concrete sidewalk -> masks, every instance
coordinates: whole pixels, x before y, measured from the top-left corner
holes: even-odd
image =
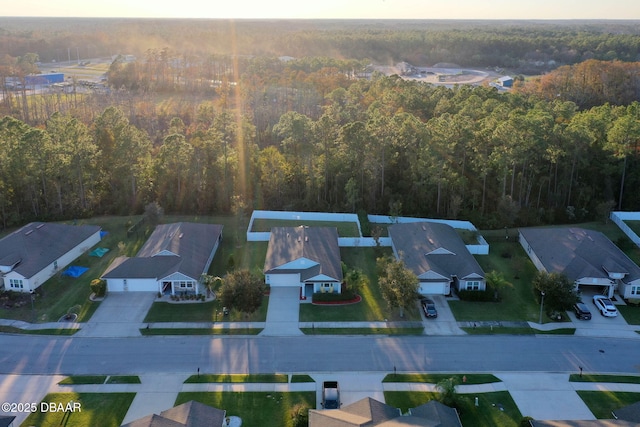
[[[73,392],[88,393],[128,392],[136,394],[123,422],[124,423],[155,413],[159,413],[174,406],[176,398],[180,392],[271,392],[316,391],[316,408],[320,407],[322,382],[328,380],[339,381],[343,404],[347,405],[365,397],[371,397],[384,402],[384,391],[434,392],[436,388],[434,384],[420,383],[382,383],[386,373],[374,372],[328,372],[311,375],[316,383],[213,383],[183,384],[190,374],[166,374],[140,375],[141,384],[57,385],[65,376],[0,375],[0,397],[3,402],[40,402],[47,393]],[[508,391],[524,417],[530,416],[536,419],[562,419],[591,420],[595,418],[577,394],[578,390],[640,392],[640,384],[569,382],[569,373],[520,372],[498,372],[493,374],[502,382],[473,385],[462,384],[456,387],[459,394],[469,394]],[[29,414],[9,414],[17,416],[15,425],[20,425]]]

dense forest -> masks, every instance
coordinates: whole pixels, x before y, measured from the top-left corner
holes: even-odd
[[[523,81],[513,92],[504,93],[488,86],[455,86],[451,88],[363,71],[368,61],[356,56],[346,60],[325,55],[284,61],[269,55],[241,57],[227,55],[186,57],[173,48],[148,47],[136,62],[114,61],[107,73],[110,91],[26,95],[24,91],[5,92],[0,130],[0,224],[5,227],[33,219],[58,219],[101,214],[139,213],[148,202],[157,201],[166,211],[203,214],[236,212],[255,208],[344,211],[470,219],[482,228],[578,221],[604,217],[611,208],[638,210],[640,195],[632,190],[640,184],[638,145],[640,138],[640,111],[637,62],[591,60],[561,67],[541,78]],[[6,73],[35,66],[39,53],[21,53],[3,68]],[[591,34],[610,41],[597,27]],[[620,38],[635,40],[636,35],[620,32]],[[547,29],[541,32],[540,47],[544,45]]]
[[[149,49],[162,49],[167,47],[183,56],[206,58],[211,55],[257,56],[328,57],[362,60],[391,65],[403,60],[417,65],[431,65],[442,62],[455,63],[461,66],[509,68],[523,74],[532,74],[558,66],[578,63],[588,59],[632,61],[640,60],[640,28],[635,21],[423,21],[403,20],[399,21],[299,20],[294,21],[129,19],[33,18],[0,18],[0,51],[14,58],[29,52],[36,53],[43,62],[66,61],[69,56],[82,58],[111,57],[117,54],[132,54],[142,58]]]

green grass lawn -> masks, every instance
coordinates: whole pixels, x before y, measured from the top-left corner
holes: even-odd
[[[57,384],[63,385],[67,385],[90,384],[104,384],[107,378],[107,375],[82,375],[78,376],[70,376],[62,380]]]
[[[476,384],[483,384],[501,382],[501,380],[491,374],[466,374],[462,373],[448,374],[418,373],[403,373],[399,374],[388,374],[383,380],[383,382],[415,382],[435,384],[445,379],[453,377],[458,379],[459,384],[469,385]],[[466,377],[466,381],[463,383],[463,377]]]
[[[293,374],[291,377],[291,383],[313,383],[315,382],[311,376],[304,374]]]
[[[341,259],[349,269],[356,268],[361,270],[368,276],[370,284],[360,290],[362,301],[356,304],[341,306],[301,304],[300,309],[300,322],[345,321],[382,321],[386,319],[390,321],[406,321],[421,320],[417,304],[406,309],[404,318],[400,318],[398,309],[389,309],[381,294],[376,275],[376,248],[341,248]],[[391,253],[390,248],[382,248],[381,253],[386,255]]]
[[[640,376],[624,375],[615,375],[593,374],[571,374],[569,380],[571,382],[591,382],[614,383],[621,383],[636,384],[640,384]]]
[[[68,336],[73,335],[81,329],[70,329],[66,328],[52,329],[42,329],[30,330],[18,328],[10,326],[0,326],[0,333],[24,334],[31,335],[51,335]]]
[[[127,375],[123,376],[110,376],[106,382],[106,384],[141,384],[140,378],[138,376],[132,375]]]
[[[42,402],[66,405],[70,402],[79,402],[81,411],[77,412],[38,412],[30,414],[21,426],[56,427],[60,426],[71,427],[116,427],[120,426],[136,393],[52,393],[45,396]]]
[[[166,302],[154,302],[143,321],[148,323],[155,322],[222,322],[231,321],[238,322],[242,321],[247,322],[265,322],[268,305],[268,297],[265,296],[261,306],[256,312],[247,316],[245,314],[232,309],[227,317],[222,315],[222,306],[219,300],[201,303],[185,304],[173,304]]]
[[[496,334],[519,335],[539,335],[543,334],[550,335],[573,335],[575,332],[575,328],[564,328],[546,331],[544,330],[539,330],[529,327],[506,327],[498,326],[496,327],[479,327],[473,328],[466,327],[460,328],[471,335],[489,335]]]
[[[459,401],[458,408],[462,425],[466,427],[518,427],[522,418],[520,411],[508,392],[476,393],[470,395],[458,394]],[[424,392],[396,392],[388,391],[384,393],[386,404],[400,408],[405,414],[409,408],[416,407],[436,398],[438,393]],[[479,406],[475,406],[474,399],[477,395],[479,402]]]
[[[608,419],[612,418],[611,412],[636,402],[640,400],[640,393],[628,392],[594,391],[577,391],[578,394],[597,419]]]
[[[616,307],[622,315],[627,323],[631,325],[640,325],[640,307],[636,306],[626,305],[617,305]]]
[[[359,230],[356,222],[321,221],[299,220],[291,220],[269,219],[256,218],[253,223],[252,230],[254,232],[268,232],[274,227],[296,227],[302,225],[317,227],[336,227],[340,237],[360,237]]]
[[[264,329],[258,328],[215,328],[217,329],[209,328],[206,329],[202,328],[151,328],[149,329],[143,328],[139,330],[143,336],[179,335],[257,335]]]
[[[186,380],[185,383],[288,383],[288,374],[201,374],[199,375],[193,375]]]
[[[178,405],[193,400],[221,409],[226,410],[227,416],[239,416],[242,420],[242,425],[249,427],[255,426],[266,427],[293,427],[290,411],[296,404],[304,404],[311,408],[315,408],[316,392],[293,392],[287,393],[273,392],[183,392],[178,395],[175,405]]]
[[[531,283],[537,270],[526,255],[520,244],[513,240],[505,241],[504,236],[504,230],[501,238],[488,238],[490,249],[489,255],[480,255],[475,257],[485,272],[495,271],[502,272],[505,278],[511,285],[500,292],[501,302],[493,302],[449,301],[449,305],[457,321],[488,321],[492,320],[507,321],[529,321],[538,322],[540,308],[534,297],[534,291]]]
[[[412,328],[392,327],[390,328],[301,328],[302,332],[307,335],[422,335],[424,332],[424,328],[420,327]]]

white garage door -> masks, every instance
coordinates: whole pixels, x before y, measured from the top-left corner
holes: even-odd
[[[444,295],[448,294],[448,283],[438,282],[420,282],[419,287],[419,293],[426,295]]]
[[[107,279],[107,288],[108,292],[158,292],[158,285],[156,280],[152,279]]]

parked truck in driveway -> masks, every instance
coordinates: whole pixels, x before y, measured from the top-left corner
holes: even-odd
[[[325,409],[339,409],[340,405],[340,399],[339,386],[337,381],[323,381],[322,396],[322,407]]]

